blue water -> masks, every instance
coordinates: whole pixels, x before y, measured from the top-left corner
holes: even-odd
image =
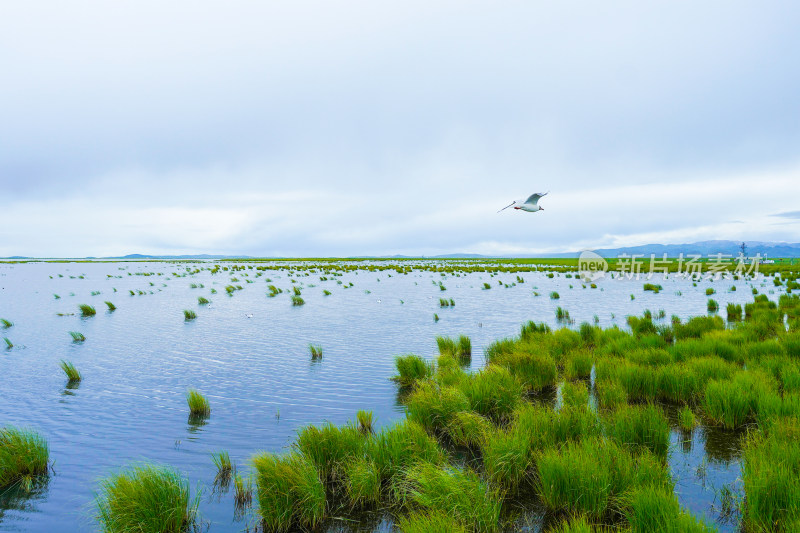
[[[38,263],[0,264],[0,316],[15,323],[0,335],[13,341],[14,349],[0,351],[0,423],[34,428],[48,439],[55,471],[47,484],[26,497],[0,497],[0,531],[97,531],[92,504],[99,478],[134,461],[150,461],[174,466],[190,479],[193,490],[203,490],[200,512],[210,531],[242,531],[252,519],[236,519],[231,494],[213,494],[214,468],[209,453],[227,449],[241,472],[246,472],[248,459],[259,450],[278,452],[290,445],[299,427],[328,420],[339,425],[353,418],[358,409],[372,409],[380,427],[404,416],[392,377],[395,356],[409,352],[434,357],[436,335],[469,334],[473,343],[473,369],[483,365],[483,348],[496,339],[517,334],[521,323],[531,320],[555,323],[555,307],[568,309],[576,324],[598,317],[600,326],[625,325],[625,316],[649,309],[684,318],[706,312],[705,286],[715,286],[721,309],[728,302],[751,302],[750,285],[725,281],[692,283],[681,278],[654,281],[665,288],[660,294],[644,293],[641,281],[602,279],[595,290],[561,274],[549,280],[542,272],[446,275],[423,270],[410,273],[355,271],[338,276],[270,271],[256,278],[257,271],[186,274],[189,269],[212,267],[214,263],[123,262],[119,263]],[[706,428],[698,428],[688,449],[675,431],[670,461],[681,503],[695,514],[717,519],[714,487],[703,487],[696,468],[706,460],[705,479],[736,487],[740,467],[736,439],[722,439],[731,450],[722,460],[706,450]],[[211,402],[212,414],[203,424],[189,423],[185,394],[190,386],[202,392]],[[58,362],[71,360],[84,376],[79,386],[69,389]],[[320,362],[310,362],[308,343],[322,344],[325,354]],[[293,286],[301,287],[305,305],[293,308],[289,295]],[[95,317],[80,318],[78,304],[92,304],[98,311]],[[267,279],[285,291],[274,298],[267,297]],[[365,529],[391,530],[391,523],[377,519]],[[439,308],[439,297],[454,298],[455,308]],[[68,331],[80,331],[87,341],[73,344]],[[183,309],[195,309],[199,318],[185,323]],[[230,284],[244,287],[228,297],[223,287]],[[118,310],[108,313],[103,300],[113,301]],[[212,300],[210,306],[198,306],[198,295]],[[514,284],[520,274],[526,281],[507,288],[497,283]],[[561,293],[558,301],[547,297],[552,290]],[[721,530],[732,530],[734,525],[722,523]],[[146,292],[131,297],[128,290]],[[773,289],[758,282],[761,291]]]

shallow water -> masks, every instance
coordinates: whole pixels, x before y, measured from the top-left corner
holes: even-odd
[[[0,264],[0,317],[14,321],[14,327],[0,332],[14,343],[14,349],[0,351],[0,423],[34,428],[49,440],[55,475],[27,496],[12,490],[0,497],[0,531],[96,531],[92,503],[99,478],[132,462],[145,460],[172,465],[189,477],[193,488],[204,491],[199,510],[210,531],[242,531],[250,519],[235,519],[231,494],[213,494],[214,467],[209,453],[225,449],[242,471],[255,451],[280,451],[291,443],[299,426],[327,421],[342,425],[360,409],[373,410],[379,427],[404,416],[393,381],[395,355],[411,352],[434,357],[436,335],[470,335],[473,345],[473,370],[483,366],[483,348],[498,338],[516,335],[525,320],[544,321],[556,326],[555,307],[567,308],[576,324],[598,317],[600,326],[625,325],[625,316],[648,309],[686,318],[706,312],[706,286],[713,286],[722,312],[727,302],[745,303],[752,300],[749,284],[742,281],[691,282],[678,277],[654,280],[665,288],[659,295],[643,291],[644,280],[600,280],[595,290],[561,274],[549,280],[543,272],[448,275],[423,270],[410,273],[356,271],[321,282],[319,274],[289,276],[287,271],[267,271],[259,278],[254,270],[174,276],[212,263],[129,262],[125,263],[44,263]],[[670,462],[682,506],[715,522],[722,515],[717,491],[725,484],[741,494],[738,436],[700,426],[689,437],[674,429]],[[190,386],[203,392],[211,402],[212,415],[204,422],[189,421],[185,393]],[[331,530],[392,531],[388,517],[373,517],[360,525],[331,524]],[[69,387],[58,365],[61,359],[72,361],[84,376],[80,385]],[[289,294],[294,285],[302,286],[305,306],[291,307]],[[308,343],[323,345],[323,360],[310,362]],[[85,302],[96,307],[97,316],[81,319],[77,306]],[[234,276],[243,288],[228,297],[223,289]],[[266,278],[285,292],[269,299]],[[717,526],[723,531],[735,530],[736,515]],[[199,318],[185,323],[182,309],[196,309]],[[76,345],[67,332],[80,331],[88,340]],[[455,308],[439,308],[439,297],[454,298]],[[513,284],[519,274],[526,282],[505,289],[497,281]],[[118,310],[106,313],[103,300],[113,301]],[[198,295],[212,300],[210,306],[197,306]],[[755,284],[762,292],[774,289],[762,281]],[[560,293],[559,301],[547,297],[554,290]],[[480,289],[485,281],[492,285],[491,291]],[[147,292],[130,297],[128,290]],[[528,530],[537,531],[535,518]]]

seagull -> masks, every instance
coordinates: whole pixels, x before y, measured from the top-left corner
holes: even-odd
[[[532,212],[543,210],[543,208],[538,205],[538,201],[544,196],[548,194],[549,191],[545,193],[535,193],[524,200],[520,199],[515,201],[497,212],[498,213],[510,207],[514,206],[514,209]]]

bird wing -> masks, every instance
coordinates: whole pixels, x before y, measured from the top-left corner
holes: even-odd
[[[503,210],[508,209],[506,208],[510,207],[516,203],[516,201],[513,202],[505,207],[498,211],[498,213],[502,211]]]
[[[530,196],[526,199],[525,203],[536,204],[540,198],[548,194],[549,190],[548,192],[542,193],[535,193]]]

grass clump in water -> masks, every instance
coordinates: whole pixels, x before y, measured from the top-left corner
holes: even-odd
[[[502,503],[502,495],[499,490],[490,486],[471,471],[448,468],[443,469],[431,464],[421,464],[411,468],[407,475],[405,489],[411,501],[422,508],[431,511],[443,512],[461,523],[468,524],[476,531],[491,533],[499,530],[499,521]]]
[[[291,298],[291,302],[292,306],[301,306],[305,304],[305,302],[303,298],[299,296],[295,295],[294,294]]]
[[[198,304],[201,305],[206,305],[210,303],[210,301],[206,298],[201,296],[199,297],[198,298]]]
[[[211,411],[209,402],[201,393],[194,389],[189,389],[186,396],[187,401],[190,411],[190,415],[196,417],[204,417],[209,416]]]
[[[256,489],[259,506],[258,511],[266,527],[271,531],[287,531],[292,528],[313,529],[324,517],[326,502],[325,488],[317,470],[311,461],[297,453],[291,453],[281,456],[265,453],[253,457],[252,463],[256,470]]]
[[[315,466],[323,480],[339,478],[347,464],[353,459],[362,455],[366,440],[365,436],[357,427],[350,425],[339,427],[329,422],[319,426],[309,425],[298,431],[298,435],[294,445],[299,452]]]
[[[356,417],[358,424],[359,429],[362,433],[367,434],[371,434],[374,432],[373,425],[373,415],[372,411],[358,410]]]
[[[409,387],[415,385],[418,381],[429,378],[433,375],[434,371],[433,365],[420,357],[412,354],[396,357],[396,367],[398,371],[398,375],[392,378],[404,387]]]
[[[630,533],[672,532],[689,533],[710,533],[714,530],[680,509],[680,505],[672,490],[666,488],[640,487],[624,499],[625,509],[625,516],[630,526]]]
[[[95,308],[90,305],[86,304],[80,304],[79,307],[80,312],[82,317],[88,317],[96,315],[96,311]]]
[[[692,430],[696,426],[696,421],[695,416],[691,409],[687,406],[685,406],[678,412],[678,418],[680,427],[683,431],[688,432]]]
[[[310,344],[309,349],[312,360],[318,360],[322,359],[323,355],[323,350],[321,345],[315,344]]]
[[[28,429],[22,429],[11,426],[7,426],[0,429],[0,488],[4,488],[17,483],[23,483],[29,487],[32,483],[34,477],[47,474],[49,470],[49,448],[46,440],[36,432]]]
[[[109,312],[114,312],[116,309],[116,307],[112,302],[108,301],[103,302],[105,303]]]
[[[60,366],[68,378],[69,383],[77,383],[81,381],[82,377],[80,373],[73,364],[61,359]]]
[[[234,473],[233,477],[234,493],[234,503],[237,510],[242,510],[250,506],[252,501],[252,477],[243,478],[239,473]]]
[[[379,502],[381,493],[381,484],[380,473],[375,463],[367,459],[359,458],[347,464],[345,468],[345,490],[352,506],[360,508],[375,505]]]
[[[6,337],[3,337],[3,340],[6,345],[6,349],[10,350],[11,349],[15,346],[14,345],[10,339]]]
[[[97,517],[104,531],[111,533],[124,532],[154,532],[177,533],[185,532],[195,523],[199,498],[191,500],[188,481],[175,470],[169,467],[143,464],[131,467],[102,481],[100,490],[96,499]]]
[[[666,457],[669,447],[670,430],[668,421],[661,409],[651,403],[645,406],[624,406],[609,414],[607,424],[608,434],[620,444],[633,445],[645,448],[659,457]]]
[[[743,452],[744,461],[743,476],[746,503],[744,511],[744,523],[750,531],[777,531],[782,532],[797,531],[800,524],[800,422],[795,418],[783,418],[775,423],[768,431],[753,432],[747,438]]]
[[[233,466],[228,451],[211,452],[212,460],[217,469],[217,473],[215,477],[215,483],[223,487],[227,487],[230,481],[231,475],[233,471]]]
[[[70,331],[69,333],[71,337],[73,342],[77,342],[78,343],[83,342],[87,339],[86,338],[82,333],[75,331]]]
[[[471,360],[472,349],[471,345],[471,341],[469,337],[465,335],[461,335],[456,339],[448,337],[438,336],[436,338],[439,354],[443,356],[451,356],[455,358],[463,364],[468,364]]]
[[[554,291],[550,293],[550,299],[555,300],[560,299],[560,296],[558,292]]]
[[[718,311],[719,307],[719,305],[717,301],[713,299],[709,299],[707,303],[707,308],[708,312],[714,313]]]
[[[185,320],[186,321],[191,321],[196,319],[197,315],[195,311],[191,310],[184,310],[183,312]]]
[[[7,329],[13,326],[13,322],[3,318],[0,318],[0,325],[3,329]]]

